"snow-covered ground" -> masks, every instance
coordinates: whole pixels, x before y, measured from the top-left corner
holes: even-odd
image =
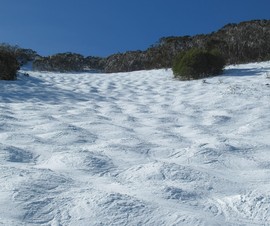
[[[235,225],[270,225],[270,78],[266,78],[270,71],[270,62],[226,67],[225,75],[198,81],[178,81],[173,79],[171,70],[159,70],[112,74],[65,74],[33,72],[29,71],[30,77],[20,76],[16,82],[0,81],[0,224],[9,226],[18,225],[86,226],[91,225],[147,225],[151,226],[168,225],[214,226]]]

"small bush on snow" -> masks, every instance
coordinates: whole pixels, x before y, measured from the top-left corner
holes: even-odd
[[[185,52],[183,52],[176,58],[172,69],[175,77],[184,80],[198,79],[207,77],[220,74],[225,66],[225,60],[217,50],[208,51],[196,48],[193,48]]]
[[[2,50],[0,50],[0,80],[15,80],[17,71],[19,69],[19,65],[17,60],[14,54],[8,51]]]

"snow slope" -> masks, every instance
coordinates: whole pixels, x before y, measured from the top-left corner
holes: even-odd
[[[200,225],[270,225],[270,79],[266,77],[270,70],[270,62],[259,63],[226,67],[225,75],[198,81],[175,81],[170,70],[159,70],[112,74],[69,74],[45,73],[28,71],[30,77],[21,76],[14,82],[0,81],[0,221],[0,225],[81,225]]]

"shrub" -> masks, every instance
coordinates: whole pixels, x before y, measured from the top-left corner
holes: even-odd
[[[0,43],[0,52],[3,51],[5,51],[14,54],[18,62],[21,66],[31,61],[32,61],[38,57],[38,53],[31,49],[27,49],[21,48],[17,45],[14,46],[6,43]]]
[[[217,50],[208,51],[196,48],[193,48],[185,52],[180,53],[177,58],[176,58],[172,69],[175,77],[184,80],[198,79],[220,74],[225,66],[225,60]]]
[[[19,69],[19,65],[15,55],[12,53],[8,51],[2,50],[0,50],[0,80],[15,80],[17,71]]]
[[[33,63],[33,70],[50,71],[68,72],[79,71],[83,71],[84,69],[84,58],[82,55],[68,52],[69,53],[60,53],[50,56],[37,58]]]

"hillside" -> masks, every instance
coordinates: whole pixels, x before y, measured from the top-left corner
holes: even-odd
[[[193,47],[197,47],[206,49],[213,48],[219,49],[226,59],[227,64],[234,64],[254,62],[270,60],[270,20],[255,20],[238,23],[240,24],[229,24],[217,31],[210,34],[204,34],[192,36],[168,37],[163,37],[158,42],[146,50],[130,51],[123,53],[114,54],[105,58],[97,57],[84,57],[77,54],[65,53],[67,54],[57,54],[52,56],[37,58],[33,65],[35,70],[48,71],[79,71],[90,70],[106,72],[106,73],[156,69],[167,68],[171,68],[175,57],[181,52]]]
[[[114,225],[183,225],[198,226],[267,225],[270,220],[270,159],[269,155],[270,145],[270,79],[266,77],[270,72],[270,62],[228,66],[224,75],[203,80],[185,82],[173,80],[172,70],[156,70],[127,73],[103,74],[80,73],[76,74],[47,73],[28,71],[30,77],[19,75],[18,80],[10,82],[0,81],[0,168],[0,224],[13,226],[56,225],[79,225],[83,226]]]
[[[194,47],[205,48],[205,49],[214,48],[219,49],[226,59],[227,64],[235,64],[261,61],[270,59],[270,20],[255,20],[251,21],[248,21],[237,24],[228,24],[216,32],[209,34],[204,34],[192,36],[172,37],[165,37],[160,39],[158,43],[144,51],[132,51],[125,53],[112,55],[108,57],[104,68],[105,72],[131,71],[138,70],[164,68],[171,68],[174,59],[180,52]]]

